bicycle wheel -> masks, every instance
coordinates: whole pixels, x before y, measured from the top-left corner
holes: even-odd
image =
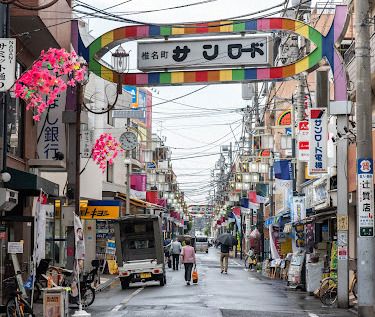
[[[324,305],[331,306],[336,303],[337,297],[337,288],[330,288],[321,298],[321,300]]]
[[[22,317],[19,306],[17,297],[13,297],[9,299],[6,305],[6,311],[7,317]]]
[[[320,299],[322,298],[329,289],[336,286],[336,282],[333,278],[329,277],[322,279],[321,284],[319,289],[319,293],[318,295]]]
[[[83,307],[87,307],[91,305],[92,305],[93,301],[94,303],[95,297],[95,292],[93,288],[89,287],[83,292],[85,293],[81,294],[82,298],[81,299]]]

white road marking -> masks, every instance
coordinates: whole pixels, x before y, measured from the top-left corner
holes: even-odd
[[[122,307],[122,305],[118,305],[114,307],[111,311],[115,312],[120,310]]]
[[[137,289],[123,300],[120,304],[115,306],[111,311],[115,312],[118,311],[124,306],[134,297],[142,291],[145,288],[143,287]]]
[[[316,314],[312,313],[308,313],[309,317],[320,317]]]
[[[142,288],[139,288],[136,290],[122,301],[121,304],[125,305],[134,297],[141,292],[144,288],[145,287],[140,287]]]

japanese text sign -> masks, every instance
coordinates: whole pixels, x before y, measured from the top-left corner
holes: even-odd
[[[360,237],[374,237],[374,197],[373,174],[373,163],[372,159],[357,159],[357,169],[358,181],[357,179],[358,193],[358,233]]]
[[[292,209],[291,219],[292,223],[300,222],[306,218],[306,211],[305,196],[295,196],[293,197],[292,206],[293,204]]]
[[[200,68],[223,67],[246,66],[270,66],[272,62],[272,47],[273,43],[271,36],[252,36],[250,37],[231,37],[216,39],[173,40],[152,42],[138,42],[138,69],[144,71],[167,69],[178,69],[183,67]]]
[[[309,131],[310,136],[309,143],[309,173],[312,174],[327,173],[327,151],[328,131],[327,112],[327,108],[312,108],[309,112]]]
[[[308,162],[309,160],[309,122],[304,120],[305,121],[300,121],[298,125],[298,160]]]
[[[0,41],[0,92],[4,92],[10,89],[13,85],[15,81],[15,77],[16,55],[16,39],[10,38],[2,38]]]
[[[83,158],[90,158],[92,154],[92,150],[94,143],[94,131],[92,130],[83,130],[85,131],[81,131],[81,147],[80,151],[82,159]]]
[[[66,158],[66,148],[65,125],[62,121],[62,113],[65,109],[66,99],[66,92],[64,92],[60,94],[59,93],[58,97],[52,105],[50,105],[48,111],[46,111],[41,115],[41,119],[37,125],[37,133],[39,137],[37,148],[38,158],[41,159],[47,159],[52,160],[57,158],[57,152],[63,153]]]
[[[83,211],[81,208],[81,218],[84,219],[116,219],[119,217],[120,213],[120,206],[87,206]]]

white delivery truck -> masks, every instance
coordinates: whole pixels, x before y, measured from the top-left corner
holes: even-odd
[[[141,214],[139,215],[131,215],[123,217],[118,220],[118,231],[117,238],[121,241],[116,245],[121,246],[121,250],[118,250],[117,254],[119,265],[119,275],[122,289],[128,288],[130,283],[138,282],[159,281],[161,286],[166,285],[166,278],[164,260],[163,246],[161,224],[160,218],[155,215]]]

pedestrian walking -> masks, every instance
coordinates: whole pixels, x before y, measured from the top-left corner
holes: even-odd
[[[192,274],[192,269],[196,262],[195,251],[193,247],[191,246],[191,242],[190,240],[186,240],[186,245],[182,248],[181,257],[182,263],[184,264],[185,270],[185,280],[187,285],[190,285]]]
[[[177,238],[175,238],[171,245],[170,252],[172,256],[173,264],[173,270],[178,270],[179,266],[179,260],[182,248],[182,246],[180,242],[179,242]]]
[[[225,244],[221,244],[221,254],[220,259],[221,273],[223,273],[223,271],[226,275],[228,270],[228,266],[229,256],[230,246]]]
[[[254,266],[256,263],[256,259],[255,252],[253,247],[251,247],[247,254],[248,257],[249,269],[251,269],[251,271],[254,271]]]

